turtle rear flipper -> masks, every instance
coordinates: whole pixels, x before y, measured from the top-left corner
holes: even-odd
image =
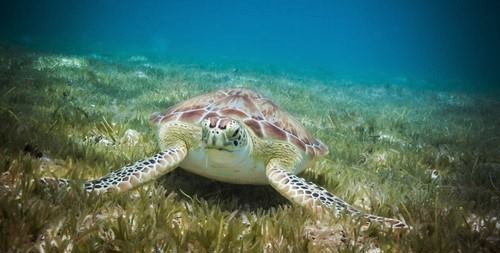
[[[273,159],[268,163],[266,170],[267,177],[271,186],[292,202],[298,204],[314,211],[315,212],[321,212],[325,209],[333,209],[337,216],[341,213],[346,211],[351,215],[356,217],[365,218],[369,220],[382,223],[392,228],[407,228],[408,226],[402,221],[395,219],[382,217],[364,213],[350,205],[343,200],[329,192],[324,188],[297,176],[287,171],[285,164],[278,159]]]

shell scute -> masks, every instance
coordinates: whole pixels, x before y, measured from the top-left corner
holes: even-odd
[[[253,130],[253,131],[257,136],[261,138],[265,136],[264,135],[261,124],[256,120],[252,119],[248,119],[248,120],[243,121],[249,128]]]
[[[263,127],[267,136],[272,138],[284,141],[287,141],[287,136],[286,132],[267,121],[263,121]]]
[[[303,150],[306,150],[306,146],[305,143],[298,139],[296,136],[289,134],[289,139],[291,142],[293,144],[299,147]]]
[[[229,117],[244,118],[248,118],[248,114],[247,114],[243,111],[232,108],[227,108],[229,109],[224,109],[221,111],[222,115],[225,115]]]
[[[205,110],[197,109],[199,110],[194,110],[181,113],[179,120],[181,120],[191,122],[197,121],[199,119],[203,117],[203,116],[206,112]]]

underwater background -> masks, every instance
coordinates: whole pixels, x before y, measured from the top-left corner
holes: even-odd
[[[33,1],[19,0],[0,5],[0,252],[380,252],[500,252],[500,5],[498,1],[182,1]],[[159,152],[155,126],[149,123],[150,115],[197,95],[226,87],[247,87],[262,93],[299,120],[310,132],[330,148],[330,153],[300,175],[324,187],[358,208],[374,214],[404,220],[412,229],[395,231],[344,216],[324,220],[288,202],[270,187],[225,184],[178,170],[130,193],[105,196],[39,186],[38,179],[48,176],[81,180],[99,177],[125,165]]]
[[[425,1],[411,2],[389,1],[376,2],[356,1],[112,1],[27,1],[23,0],[3,4],[0,15],[2,26],[1,37],[31,48],[38,48],[54,52],[86,53],[91,54],[140,54],[156,58],[175,57],[189,62],[223,64],[244,64],[250,68],[286,70],[327,75],[334,78],[342,77],[366,80],[431,80],[452,85],[462,84],[471,86],[494,85],[499,82],[500,32],[499,2],[495,1]]]

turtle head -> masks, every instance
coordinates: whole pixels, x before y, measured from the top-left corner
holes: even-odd
[[[210,117],[202,121],[202,140],[206,147],[216,149],[232,152],[240,150],[245,148],[248,142],[248,135],[245,128],[241,124],[239,121],[230,118],[220,117]]]

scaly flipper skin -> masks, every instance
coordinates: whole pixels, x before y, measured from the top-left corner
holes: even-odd
[[[116,190],[120,192],[126,191],[158,178],[163,175],[170,172],[176,168],[179,163],[183,161],[187,154],[187,150],[185,145],[180,144],[171,147],[149,158],[141,160],[133,164],[128,165],[101,178],[89,181],[84,184],[85,190],[88,192],[94,191],[101,192],[112,190]]]
[[[98,179],[92,180],[85,183],[83,188],[88,192],[95,192],[99,193],[113,190],[120,192],[126,191],[146,183],[174,170],[178,165],[179,163],[183,161],[187,154],[187,149],[184,143],[179,143],[168,148],[164,151],[157,154],[151,157],[126,166]],[[65,186],[69,186],[69,181],[64,179],[57,179],[56,182],[58,187]],[[44,178],[40,180],[44,184],[53,184],[54,179]]]
[[[407,228],[407,225],[403,222],[396,219],[387,218],[364,213],[348,204],[343,200],[332,194],[325,189],[313,183],[305,181],[305,180],[291,173],[286,170],[284,164],[277,159],[273,159],[268,164],[266,170],[266,174],[270,184],[274,188],[289,200],[300,205],[311,209],[315,212],[322,212],[323,208],[330,209],[335,209],[335,214],[338,216],[341,212],[346,211],[353,216],[357,217],[366,218],[370,221],[374,221],[383,223],[393,228]]]

